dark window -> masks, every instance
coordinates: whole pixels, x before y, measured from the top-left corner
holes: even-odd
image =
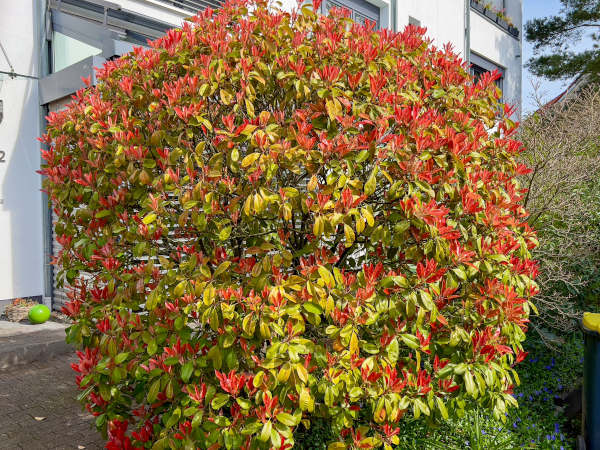
[[[476,54],[471,53],[471,74],[474,78],[476,83],[482,75],[488,72],[496,70],[501,74],[500,78],[495,81],[497,87],[503,90],[503,83],[504,79],[505,69],[482,57]]]
[[[419,27],[421,26],[421,21],[411,16],[409,16],[409,24],[412,25]]]
[[[380,29],[380,8],[364,0],[340,0],[336,1],[326,0],[322,3],[322,13],[327,14],[331,8],[343,8],[350,11],[350,17],[357,23],[363,24],[368,20],[375,24],[375,29]]]

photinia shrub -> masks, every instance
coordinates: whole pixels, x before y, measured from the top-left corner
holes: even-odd
[[[291,448],[295,431],[317,417],[327,420],[338,439],[329,448],[371,448],[396,444],[403,416],[437,421],[463,413],[466,406],[476,401],[500,417],[516,402],[510,393],[518,379],[513,366],[525,357],[521,346],[530,313],[536,267],[528,252],[537,244],[520,203],[524,192],[514,178],[527,170],[514,161],[522,145],[511,138],[516,129],[510,108],[501,109],[494,73],[473,81],[464,62],[448,46],[438,50],[424,37],[425,29],[409,26],[401,34],[351,22],[342,10],[325,17],[313,13],[318,4],[288,14],[261,2],[231,1],[218,11],[206,10],[183,27],[98,69],[98,85],[78,92],[66,110],[50,114],[42,172],[56,214],[61,282],[70,285],[70,300],[64,311],[74,319],[67,338],[83,347],[75,368],[82,399],[109,440],[108,448]]]

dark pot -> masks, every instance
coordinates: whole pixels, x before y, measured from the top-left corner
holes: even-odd
[[[518,38],[519,34],[519,30],[515,27],[513,26],[509,26],[508,28],[508,32],[512,35]]]
[[[484,11],[485,15],[493,21],[495,22],[497,17],[496,13],[490,10],[486,9]]]
[[[474,0],[471,0],[470,4],[473,9],[483,14],[485,9],[484,5]]]

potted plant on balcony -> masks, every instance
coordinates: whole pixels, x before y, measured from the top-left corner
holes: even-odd
[[[484,14],[485,7],[483,3],[481,1],[477,0],[471,0],[470,2],[471,8],[482,14]]]
[[[508,28],[508,32],[512,35],[517,38],[519,37],[519,32],[518,28],[513,25],[509,24]]]
[[[497,17],[497,12],[493,6],[489,3],[488,2],[485,6],[484,14],[490,19],[495,22]]]

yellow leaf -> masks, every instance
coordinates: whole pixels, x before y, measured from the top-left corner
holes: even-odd
[[[245,100],[246,111],[247,109],[248,115],[252,118],[256,117],[255,116],[255,111],[253,103],[247,97]]]
[[[240,165],[244,168],[249,166],[252,164],[260,157],[261,153],[256,152],[248,155],[244,157]]]
[[[319,215],[315,220],[315,222],[313,226],[313,234],[317,237],[321,236],[322,233],[323,235],[324,227],[323,218]]]
[[[313,191],[316,189],[318,181],[316,175],[313,175],[307,184],[307,188],[309,191]]]
[[[334,280],[333,276],[329,270],[325,267],[323,266],[319,266],[318,268],[318,272],[321,277],[325,282],[327,285],[334,284]]]
[[[328,450],[342,450],[346,449],[346,447],[345,443],[341,442],[335,442],[328,445]]]
[[[354,242],[355,238],[355,234],[353,230],[349,225],[345,224],[344,225],[344,232],[346,240],[345,245],[347,247],[351,247]]]
[[[231,102],[233,98],[233,94],[227,90],[225,89],[221,89],[220,91],[220,95],[222,103],[225,105],[229,105]]]
[[[246,216],[250,216],[252,212],[253,202],[253,198],[252,196],[248,196],[245,201],[243,210],[246,215]]]
[[[375,166],[375,167],[371,173],[364,187],[364,191],[367,196],[369,196],[375,192],[376,188],[376,177],[378,170],[378,166]]]
[[[326,109],[331,120],[335,120],[338,116],[342,115],[342,107],[340,103],[337,99],[331,99],[326,101]]]
[[[359,342],[357,336],[355,332],[353,332],[351,337],[350,340],[350,353],[353,355],[358,353],[359,347]]]
[[[308,383],[308,372],[307,370],[302,363],[297,363],[296,366],[296,371],[298,375],[298,376],[304,383]]]
[[[147,225],[150,224],[155,221],[157,216],[156,215],[155,213],[150,213],[143,218],[142,222]]]
[[[301,390],[300,394],[299,403],[301,410],[311,412],[314,410],[314,400],[311,395],[309,389],[305,387]]]
[[[372,214],[369,210],[368,208],[363,208],[362,211],[362,215],[366,220],[369,226],[372,227],[374,226],[374,218]]]

